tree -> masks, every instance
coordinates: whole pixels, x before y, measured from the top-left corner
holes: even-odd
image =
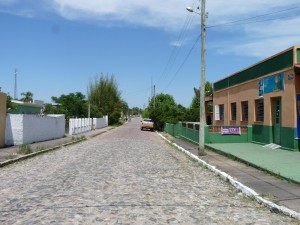
[[[17,107],[17,106],[16,104],[12,102],[12,97],[8,95],[7,98],[6,103],[6,107],[7,113],[13,112]]]
[[[186,115],[187,109],[183,106],[179,104],[178,104],[177,108],[178,106],[178,113],[177,117],[178,121],[185,121],[186,119]]]
[[[198,122],[200,121],[199,114],[200,109],[199,106],[199,99],[195,96],[197,95],[195,95],[189,108],[187,109],[185,119],[187,120],[185,121],[194,122]]]
[[[44,113],[49,114],[65,114],[66,119],[68,120],[73,117],[73,118],[77,117],[78,118],[83,118],[87,117],[88,109],[88,105],[84,95],[80,92],[75,92],[77,93],[71,93],[67,95],[64,95],[64,94],[59,97],[51,96],[52,101],[57,105],[53,106],[54,105],[47,104],[45,108]]]
[[[141,109],[137,107],[132,107],[134,108],[130,109],[131,114],[135,116],[140,115],[142,110]]]
[[[178,118],[180,115],[180,111],[177,104],[175,102],[173,96],[166,94],[160,94],[152,98],[149,104],[148,110],[149,114],[149,117],[153,120],[155,124],[155,128],[161,130],[163,129],[165,123],[170,123],[175,124],[178,122]],[[144,113],[147,112],[145,109]]]
[[[123,106],[121,98],[121,94],[119,90],[118,91],[118,86],[116,81],[113,75],[109,76],[105,76],[101,74],[100,79],[99,77],[95,77],[94,81],[90,81],[88,88],[88,99],[91,104],[95,105],[100,112],[104,115],[109,115],[109,124],[114,124],[119,122],[119,118],[121,117],[122,106]]]
[[[22,97],[23,95],[24,97],[20,99],[21,101],[26,102],[33,102],[33,93],[28,91],[29,92],[25,92],[21,93]]]
[[[205,96],[208,97],[213,96],[213,87],[212,83],[211,83],[207,81],[206,80],[205,87]],[[194,91],[197,98],[200,99],[200,93],[199,89],[195,88],[194,87]]]
[[[127,118],[129,113],[129,108],[127,102],[126,102],[122,100],[122,111],[123,117]]]
[[[207,81],[206,80],[205,87],[205,96],[208,97],[212,96],[213,94],[213,87],[212,83],[211,83]]]
[[[199,89],[194,88],[195,95],[193,99],[190,107],[187,111],[186,116],[186,120],[188,121],[195,122],[199,122],[200,120],[199,114],[200,110],[200,104],[199,100],[200,98],[200,94]],[[211,82],[206,81],[205,86],[205,96],[208,97],[212,96],[213,94],[213,87]],[[208,106],[207,108],[208,112],[212,112],[213,110],[213,108],[212,104],[208,104]]]

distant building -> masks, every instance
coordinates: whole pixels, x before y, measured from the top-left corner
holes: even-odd
[[[15,100],[10,101],[15,104],[17,106],[15,110],[9,113],[14,114],[38,114],[42,113],[42,111],[44,107],[43,101],[34,101],[34,103],[29,103],[21,101]]]
[[[264,144],[274,143],[279,145],[286,149],[294,151],[299,151],[300,146],[299,142],[300,136],[300,71],[299,67],[300,63],[300,46],[294,46],[247,68],[233,74],[214,83],[214,93],[213,97],[214,113],[213,124],[223,126],[233,126],[252,125],[252,138],[253,142]]]

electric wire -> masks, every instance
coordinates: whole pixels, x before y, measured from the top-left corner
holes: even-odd
[[[181,64],[178,69],[175,73],[170,81],[163,90],[162,93],[170,86],[175,79],[182,68],[184,64],[185,64],[191,53],[195,47],[201,36],[202,35],[199,35],[192,46],[185,58]]]
[[[213,28],[215,27],[226,26],[241,25],[253,23],[259,22],[263,22],[266,21],[279,19],[284,18],[288,18],[288,16],[276,18],[270,19],[259,21],[254,21],[243,23],[238,23],[241,22],[258,18],[263,17],[280,13],[297,9],[298,8],[300,8],[300,6],[294,6],[296,7],[289,8],[282,10],[269,13],[259,15],[243,19],[233,21],[225,23],[218,24],[205,27],[208,28]]]
[[[206,26],[207,29],[210,28],[218,27],[223,26],[230,26],[243,25],[247,24],[264,22],[269,21],[276,20],[284,18],[294,17],[295,15],[272,18],[261,20],[249,21],[255,19],[272,15],[297,9],[298,8],[300,8],[300,6],[296,6],[294,7],[285,9],[278,11],[273,12],[259,15],[243,19],[233,21],[225,23],[213,25],[211,26]],[[170,81],[162,91],[162,93],[171,85],[184,65],[195,47],[201,36],[202,35],[199,35],[192,46],[188,53],[181,64],[180,65]],[[176,59],[179,53],[179,51],[175,52],[176,48],[177,47],[174,47],[164,71],[158,80],[159,80],[166,75],[167,71],[167,69],[171,70],[173,68],[175,59]],[[186,24],[188,24],[187,21],[184,25],[182,30],[179,36],[178,40],[180,40],[182,33],[186,33],[182,31],[188,27]],[[177,42],[181,43],[183,42],[179,41]],[[248,22],[244,22],[244,21],[248,21]],[[186,35],[187,34],[185,34],[184,39]]]
[[[168,60],[166,65],[162,73],[155,83],[159,83],[163,78],[168,76],[174,66],[176,60],[181,50],[183,44],[186,38],[188,31],[190,28],[193,21],[194,17],[195,16],[190,13],[188,13],[185,21],[182,27],[177,39],[175,43],[179,43],[179,46],[174,45],[174,46]],[[126,94],[129,95],[140,93],[151,90],[153,88],[151,87],[146,87],[148,88],[144,88],[137,90],[132,91],[128,93]],[[194,8],[197,3],[197,0],[193,0],[192,5]]]
[[[174,66],[176,60],[181,50],[183,44],[186,38],[188,31],[190,28],[194,18],[194,15],[188,13],[185,21],[182,27],[179,35],[176,42],[179,46],[174,45],[174,46],[168,60],[166,65],[162,73],[158,79],[157,79],[156,83],[158,83],[160,82],[162,78],[167,77],[168,74],[170,73]],[[194,0],[192,4],[193,8],[197,4],[196,0]]]

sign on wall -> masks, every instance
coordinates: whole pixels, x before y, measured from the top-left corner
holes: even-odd
[[[280,73],[269,77],[264,78],[259,80],[259,96],[263,96],[265,94],[273,92],[283,91],[284,89],[284,73]]]
[[[236,127],[222,126],[221,129],[221,134],[224,135],[229,135],[236,134],[240,135],[241,133],[241,129],[240,127]]]

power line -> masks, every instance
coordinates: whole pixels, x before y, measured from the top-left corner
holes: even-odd
[[[243,19],[233,21],[225,23],[218,24],[210,26],[205,27],[208,28],[212,28],[222,26],[238,25],[251,24],[249,23],[263,22],[273,20],[284,18],[288,18],[287,16],[283,17],[276,18],[270,19],[259,21],[253,21],[245,23],[238,23],[241,22],[258,18],[267,16],[284,12],[294,10],[298,8],[300,8],[300,6],[296,6],[294,7],[282,10],[269,13],[258,15],[251,17]],[[239,24],[234,24],[237,23]]]
[[[284,18],[290,18],[296,16],[294,15],[290,16],[285,16],[274,18],[266,19],[264,20],[254,21],[242,23],[230,25],[223,25],[226,26],[232,26],[245,25],[255,23],[259,23],[263,22],[276,20]]]
[[[183,66],[186,62],[191,53],[195,47],[201,36],[200,34],[195,41],[192,47],[191,48],[183,61],[176,72],[171,80],[163,90],[162,92],[163,92],[169,87],[176,77],[182,68]]]
[[[193,15],[187,14],[187,16],[185,22],[182,27],[179,35],[177,39],[176,43],[179,43],[179,46],[174,46],[168,60],[166,65],[162,73],[156,82],[158,83],[162,78],[167,76],[167,74],[171,71],[178,56],[181,50],[183,44],[185,40],[187,35],[187,31],[188,31],[193,21]],[[194,0],[192,4],[193,6],[193,8],[196,4],[197,3],[196,0]]]

